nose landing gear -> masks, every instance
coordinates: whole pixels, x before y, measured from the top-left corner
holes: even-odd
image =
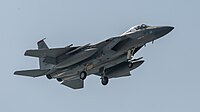
[[[105,74],[105,68],[103,67],[101,68],[100,69],[101,77],[101,81],[102,85],[107,85],[109,81],[109,79]]]

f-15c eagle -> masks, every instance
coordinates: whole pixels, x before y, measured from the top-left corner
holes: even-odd
[[[46,44],[43,39],[38,42],[37,41],[38,49],[32,50],[28,50],[25,52],[25,56],[37,57],[39,60],[40,69],[36,69],[19,71],[14,72],[15,75],[19,75],[33,77],[37,77],[46,75],[47,79],[57,79],[57,81],[64,85],[74,89],[79,89],[84,87],[84,81],[86,77],[92,74],[96,75],[101,77],[101,83],[106,86],[110,80],[108,79],[121,77],[130,76],[130,71],[140,66],[144,61],[142,57],[135,59],[134,54],[138,52],[146,43],[152,42],[157,39],[167,34],[174,29],[174,27],[168,26],[150,26],[143,24],[132,27],[129,30],[118,36],[113,37],[101,42],[94,44],[87,44],[83,46],[75,46],[71,45],[61,48],[49,48]]]

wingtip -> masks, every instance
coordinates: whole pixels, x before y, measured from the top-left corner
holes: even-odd
[[[27,49],[24,54],[25,57],[27,54]]]
[[[24,54],[24,56],[29,56],[28,53],[29,52],[32,50],[26,50]]]
[[[17,72],[19,71],[16,71],[12,74],[17,75],[18,75]]]

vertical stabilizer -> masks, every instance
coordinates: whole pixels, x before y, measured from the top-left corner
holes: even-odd
[[[51,64],[45,63],[44,61],[45,57],[41,57],[43,58],[39,58],[39,63],[40,69],[44,70],[45,69],[50,69],[54,66]],[[45,38],[37,42],[38,49],[49,49],[47,45],[44,40],[47,38]]]
[[[39,49],[48,49],[48,47],[44,40],[47,38],[45,38],[37,42],[38,48]]]

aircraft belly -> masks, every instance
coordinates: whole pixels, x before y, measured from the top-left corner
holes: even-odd
[[[114,57],[108,60],[103,60],[100,62],[95,64],[93,69],[98,69],[99,71],[99,68],[103,67],[108,68],[120,63],[127,60],[126,55],[126,54],[116,57]]]
[[[55,66],[57,67],[54,68],[64,68],[72,65],[84,60],[93,55],[97,50],[98,49],[92,49],[90,50],[86,50],[71,56],[62,62]]]
[[[63,72],[56,74],[51,77],[56,78],[61,78],[67,76],[72,76],[78,73],[73,70],[68,72]]]

